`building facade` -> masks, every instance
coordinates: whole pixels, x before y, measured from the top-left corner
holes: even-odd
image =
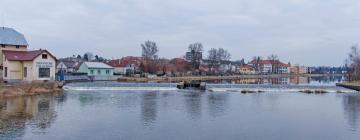
[[[2,78],[4,82],[20,82],[24,81],[45,80],[55,80],[56,62],[56,58],[51,53],[46,50],[37,50],[31,51],[27,50],[28,45],[26,40],[24,36],[20,33],[11,28],[7,28],[3,27],[4,28],[0,28],[0,42],[1,48],[0,57],[0,69],[2,74],[1,78]]]
[[[290,73],[290,69],[291,65],[290,64],[286,64],[278,60],[253,60],[247,64],[253,67],[260,73],[267,74],[271,73],[282,74],[286,74]]]
[[[74,61],[58,61],[56,68],[56,72],[59,73],[59,72],[66,73],[73,73],[77,71],[79,67],[82,62]]]
[[[237,66],[236,69],[235,73],[238,74],[246,74],[244,75],[249,74],[256,74],[255,68],[249,65],[239,65],[241,66]]]
[[[113,76],[114,72],[114,68],[104,63],[98,62],[83,62],[80,66],[78,72],[85,73],[86,73],[90,76]]]

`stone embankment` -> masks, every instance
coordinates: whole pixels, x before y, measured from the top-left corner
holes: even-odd
[[[57,82],[50,81],[44,82],[34,82],[36,81],[30,83],[26,83],[6,84],[0,84],[0,98],[6,97],[23,96],[37,95],[38,94],[49,93],[62,91],[62,84]]]
[[[353,81],[351,82],[338,83],[335,85],[342,87],[358,91],[360,91],[360,81]]]

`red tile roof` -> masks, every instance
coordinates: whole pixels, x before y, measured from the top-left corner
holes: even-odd
[[[107,64],[113,67],[125,67],[129,65],[130,64],[140,65],[143,60],[141,57],[128,56],[126,57],[122,57],[124,58],[111,60],[110,61],[105,64]]]
[[[175,59],[171,60],[177,63],[183,63],[187,62],[185,59],[181,58],[173,58]]]
[[[115,59],[117,60],[111,60],[108,62],[105,63],[113,67],[125,67],[125,65],[123,64],[121,64],[121,60],[119,59]]]
[[[28,51],[16,51],[4,50],[2,51],[5,56],[7,60],[12,61],[31,61],[35,59],[36,57],[45,52],[47,53],[55,59],[57,58],[55,57],[50,53],[46,50],[42,50]]]

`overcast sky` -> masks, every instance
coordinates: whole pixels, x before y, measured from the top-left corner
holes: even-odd
[[[88,51],[109,58],[119,58],[123,56],[141,54],[140,44],[147,40],[154,40],[159,47],[161,57],[182,57],[189,44],[195,42],[202,42],[206,51],[212,48],[222,47],[230,51],[234,60],[243,58],[247,61],[254,56],[262,56],[266,57],[272,54],[276,54],[285,62],[289,61],[293,64],[314,65],[342,65],[351,45],[360,42],[360,0],[223,0],[219,1],[211,0],[0,0],[0,13],[4,15],[5,26],[14,28],[25,35],[32,49],[42,48],[48,49],[58,57],[70,56],[74,54],[82,54]]]

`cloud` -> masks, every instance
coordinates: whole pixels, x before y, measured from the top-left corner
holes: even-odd
[[[129,55],[140,55],[140,44],[146,40],[155,40],[159,46],[161,57],[181,57],[185,52],[188,44],[195,42],[202,42],[207,50],[213,47],[222,47],[232,52],[232,59],[239,59],[244,58],[249,59],[253,56],[267,56],[271,54],[277,54],[286,61],[307,65],[342,65],[351,44],[359,42],[358,37],[360,33],[358,26],[360,22],[360,2],[353,0],[344,1],[332,0],[228,0],[219,1],[199,0],[86,0],[30,0],[3,0],[0,12],[5,14],[6,26],[13,27],[25,34],[32,48],[47,48],[59,57],[71,56],[73,54],[82,54],[88,51],[110,58],[114,58]]]

